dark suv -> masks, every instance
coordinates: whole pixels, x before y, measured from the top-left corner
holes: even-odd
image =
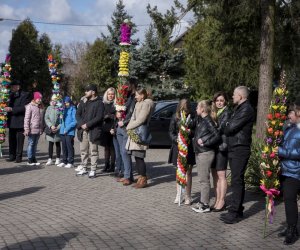
[[[170,146],[172,142],[169,136],[169,129],[170,121],[176,110],[178,103],[178,101],[157,101],[156,104],[154,112],[153,112],[149,126],[150,126],[150,131],[152,136],[151,145],[154,146]],[[195,112],[197,104],[198,103],[192,102],[191,105],[192,111]]]

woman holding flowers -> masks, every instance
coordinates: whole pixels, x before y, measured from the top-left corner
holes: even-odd
[[[212,111],[212,115],[217,121],[218,130],[222,139],[216,150],[216,153],[214,161],[212,165],[212,174],[214,182],[215,194],[215,203],[212,210],[214,212],[220,212],[226,209],[225,198],[227,190],[226,170],[228,163],[228,153],[227,146],[226,137],[223,132],[226,123],[230,117],[230,113],[229,109],[227,105],[228,101],[227,95],[223,92],[220,91],[215,94],[213,98]]]
[[[129,136],[126,145],[126,149],[130,155],[135,157],[137,171],[139,176],[137,183],[135,186],[137,188],[143,188],[147,186],[146,167],[144,160],[148,146],[141,144],[135,140],[132,133],[134,129],[144,124],[149,124],[149,120],[151,119],[151,115],[154,108],[154,102],[150,99],[147,98],[147,93],[146,89],[142,88],[137,90],[135,95],[136,103],[133,113],[129,122],[126,128]]]
[[[278,235],[285,237],[284,244],[289,245],[293,244],[297,239],[299,235],[297,230],[298,214],[297,195],[300,190],[300,102],[290,106],[289,111],[288,117],[290,122],[290,126],[288,126],[284,132],[283,142],[278,148],[278,155],[281,160],[281,169],[283,192],[285,207],[287,225],[287,229]]]
[[[187,117],[192,114],[190,101],[186,99],[181,99],[177,106],[176,112],[171,119],[169,130],[169,135],[171,139],[172,144],[169,155],[168,163],[172,163],[175,166],[177,166],[178,150],[178,136],[181,117],[183,111]],[[187,124],[190,129],[189,136],[190,140],[188,144],[188,148],[187,161],[188,168],[186,172],[186,185],[185,190],[186,188],[185,196],[184,200],[186,205],[191,205],[192,201],[191,195],[192,181],[192,176],[191,174],[193,165],[195,165],[195,156],[192,143],[193,129],[193,116],[190,120],[189,124]],[[179,203],[180,195],[180,187],[177,182],[177,192],[176,197],[174,201],[175,205]]]

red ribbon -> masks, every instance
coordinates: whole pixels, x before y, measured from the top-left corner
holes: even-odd
[[[268,189],[263,185],[260,186],[260,187],[262,191],[266,194],[269,200],[269,204],[267,208],[268,210],[268,215],[266,216],[270,216],[269,222],[272,224],[273,222],[273,217],[275,213],[274,198],[274,197],[279,195],[280,193],[280,191],[274,188]]]

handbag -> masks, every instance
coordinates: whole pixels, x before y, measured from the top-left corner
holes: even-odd
[[[149,130],[148,124],[144,124],[134,129],[134,133],[137,135],[138,139],[138,143],[144,145],[149,145],[151,141],[152,137],[152,136]]]
[[[44,130],[45,134],[51,136],[52,136],[56,133],[53,133],[51,129],[47,126],[46,126]]]

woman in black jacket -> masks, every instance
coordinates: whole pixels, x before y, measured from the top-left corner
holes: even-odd
[[[209,101],[206,100],[198,102],[197,111],[198,119],[195,130],[194,141],[194,148],[196,155],[196,162],[197,168],[200,184],[200,193],[201,195],[200,204],[193,208],[194,211],[198,213],[203,213],[210,212],[209,200],[210,186],[210,169],[214,159],[215,155],[215,150],[216,146],[220,139],[219,133],[216,126],[216,122],[212,119],[211,114],[211,106]]]
[[[225,135],[223,131],[227,121],[229,120],[231,113],[227,105],[228,101],[227,95],[223,92],[218,92],[213,96],[213,100],[212,115],[216,118],[217,122],[218,130],[222,139],[218,145],[214,162],[212,166],[212,173],[215,191],[215,203],[213,207],[213,212],[220,212],[226,209],[225,200],[227,190],[227,186],[226,173],[228,163],[228,159],[227,140]]]
[[[107,89],[103,96],[104,110],[103,130],[102,135],[101,146],[104,146],[104,151],[105,165],[104,172],[114,172],[115,168],[115,152],[113,142],[113,136],[111,133],[111,129],[114,129],[115,113],[115,107],[114,103],[115,97],[115,89],[111,87]]]
[[[179,126],[181,118],[181,111],[185,111],[186,115],[192,114],[190,102],[186,99],[183,99],[178,103],[176,112],[173,116],[170,123],[169,132],[170,137],[172,141],[172,145],[170,151],[168,162],[174,164],[172,165],[177,166],[178,148],[177,137],[178,139]],[[191,205],[192,201],[191,195],[192,177],[191,173],[193,165],[195,165],[195,156],[192,143],[193,127],[193,117],[189,125],[191,129],[190,138],[190,142],[188,146],[187,164],[189,165],[189,169],[187,170],[186,177],[187,182],[185,196],[185,205]],[[180,188],[177,183],[177,194],[174,202],[176,205],[179,201],[180,193]]]

